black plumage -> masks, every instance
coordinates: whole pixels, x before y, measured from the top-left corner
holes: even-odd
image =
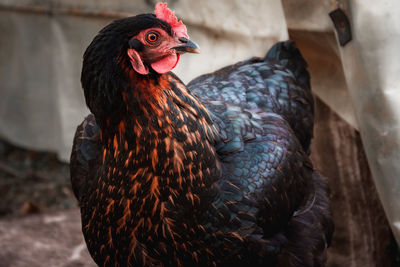
[[[94,260],[101,266],[276,266],[322,266],[326,259],[326,251],[332,232],[332,224],[324,179],[314,170],[308,156],[313,128],[313,103],[306,64],[294,43],[290,41],[276,44],[264,58],[254,58],[199,77],[186,86],[172,73],[159,74],[151,69],[149,75],[140,75],[131,68],[126,53],[132,36],[149,27],[159,27],[172,34],[168,24],[149,14],[116,21],[102,30],[85,52],[82,74],[82,83],[87,104],[93,114],[87,117],[76,132],[71,159],[71,181],[81,209],[83,231],[88,248]]]

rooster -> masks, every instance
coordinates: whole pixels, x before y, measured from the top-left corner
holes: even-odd
[[[79,125],[75,135],[70,165],[72,186],[81,210],[82,230],[90,254],[98,266],[322,266],[326,260],[326,252],[333,229],[325,183],[322,178],[313,168],[308,156],[313,129],[313,103],[306,63],[292,41],[277,43],[264,58],[253,58],[197,78],[186,86],[171,70],[178,64],[181,53],[199,53],[199,47],[189,39],[185,25],[167,8],[166,3],[158,3],[153,14],[144,14],[114,21],[99,32],[84,53],[81,81],[87,105],[92,113]]]

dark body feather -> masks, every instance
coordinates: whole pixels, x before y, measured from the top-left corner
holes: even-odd
[[[252,59],[195,79],[187,87],[173,74],[141,76],[130,70],[125,58],[118,58],[122,71],[112,68],[113,76],[95,77],[97,68],[106,68],[110,66],[97,66],[95,62],[84,62],[82,81],[88,105],[92,112],[78,128],[71,157],[71,180],[81,208],[83,233],[89,250],[96,263],[101,266],[273,266],[322,266],[326,257],[326,249],[332,230],[325,185],[320,176],[314,171],[307,155],[313,129],[313,102],[309,86],[309,80],[304,61],[292,42],[280,43],[263,59]],[[92,42],[85,55],[98,51]],[[93,84],[93,78],[102,81]]]

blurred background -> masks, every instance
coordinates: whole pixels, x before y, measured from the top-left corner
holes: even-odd
[[[371,0],[326,0],[318,1],[296,0],[219,0],[170,0],[167,5],[187,24],[189,36],[201,46],[201,55],[185,55],[174,71],[185,83],[202,74],[253,56],[263,56],[276,41],[294,39],[308,63],[316,100],[316,123],[311,157],[316,168],[326,176],[330,185],[333,214],[336,227],[329,255],[328,266],[399,266],[400,259],[396,240],[400,242],[400,52],[400,2],[393,0],[375,2]],[[114,19],[153,11],[156,1],[150,0],[13,0],[0,0],[0,260],[0,266],[94,266],[82,237],[79,212],[70,187],[68,163],[73,138],[76,127],[88,113],[80,84],[80,75],[83,52],[98,31]],[[342,17],[332,17],[328,14],[340,8],[348,21]]]

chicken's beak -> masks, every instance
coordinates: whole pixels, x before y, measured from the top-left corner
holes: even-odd
[[[187,52],[190,53],[194,53],[199,54],[200,52],[199,46],[197,44],[190,40],[184,37],[181,37],[177,40],[179,40],[181,44],[177,46],[173,47],[179,54]]]

